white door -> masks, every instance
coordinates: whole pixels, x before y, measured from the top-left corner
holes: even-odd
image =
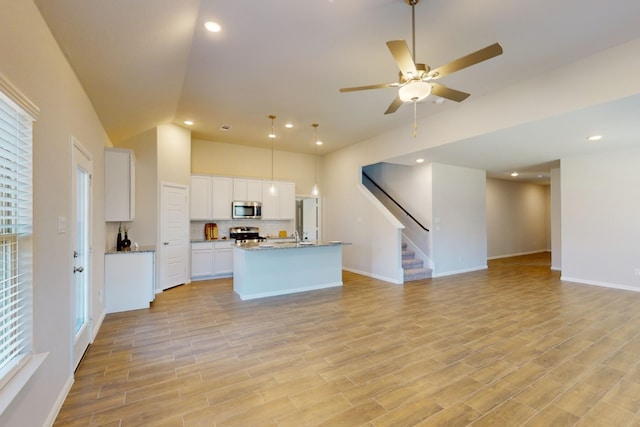
[[[160,272],[159,291],[188,282],[189,241],[189,225],[187,187],[178,185],[162,183],[161,188],[161,234],[160,257]]]
[[[90,341],[91,333],[90,293],[91,265],[91,246],[90,242],[92,194],[91,185],[92,162],[88,153],[76,140],[72,138],[72,201],[70,230],[73,252],[71,295],[73,342],[73,369],[77,367]],[[59,222],[58,227],[65,227]]]

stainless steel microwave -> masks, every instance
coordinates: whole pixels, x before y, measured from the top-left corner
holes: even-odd
[[[232,201],[232,218],[237,219],[261,219],[261,202],[243,201]]]

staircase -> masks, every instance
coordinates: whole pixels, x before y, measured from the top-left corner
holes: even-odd
[[[424,268],[423,261],[415,258],[415,252],[408,250],[406,243],[402,243],[402,265],[404,272],[404,281],[406,282],[424,279],[432,277],[432,268]]]

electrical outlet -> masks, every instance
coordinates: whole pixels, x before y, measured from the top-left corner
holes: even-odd
[[[635,268],[635,274],[636,276],[640,276],[640,268]]]

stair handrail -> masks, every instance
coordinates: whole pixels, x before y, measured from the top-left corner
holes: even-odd
[[[377,188],[390,200],[397,206],[410,218],[420,227],[427,232],[431,231],[423,225],[401,205],[382,188],[369,176],[366,172],[362,171],[362,175],[364,176]]]

